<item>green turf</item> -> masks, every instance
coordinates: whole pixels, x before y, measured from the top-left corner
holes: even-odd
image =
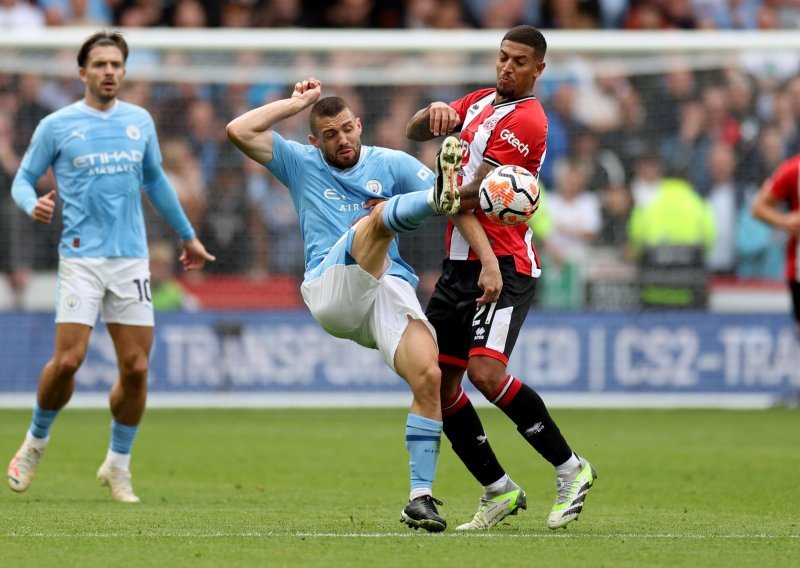
[[[555,533],[543,524],[555,495],[552,469],[522,440],[508,420],[494,408],[481,409],[490,439],[508,471],[528,492],[529,509],[488,533],[431,535],[413,532],[397,521],[409,491],[404,436],[405,411],[399,409],[289,410],[149,410],[136,443],[132,465],[135,489],[144,502],[138,505],[118,504],[93,479],[108,442],[108,412],[66,409],[56,422],[51,443],[34,484],[25,495],[0,490],[0,566],[372,566],[435,567],[556,566],[766,566],[800,566],[800,417],[797,410],[743,411],[674,410],[557,410],[553,413],[573,447],[595,463],[599,476],[579,522]],[[481,491],[445,443],[435,490],[451,528],[471,518]],[[31,412],[4,410],[0,412],[0,459],[4,465],[20,443]]]

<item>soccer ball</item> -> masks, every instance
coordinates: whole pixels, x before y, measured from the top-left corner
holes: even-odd
[[[537,178],[522,166],[505,165],[496,168],[485,177],[480,186],[479,191],[480,206],[482,210],[489,219],[497,224],[513,226],[526,222],[535,212],[539,204],[539,191]]]

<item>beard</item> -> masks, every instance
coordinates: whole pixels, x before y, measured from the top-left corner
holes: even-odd
[[[348,158],[340,158],[337,153],[327,154],[325,156],[327,162],[332,166],[338,169],[347,169],[355,165],[359,161],[361,147],[359,145],[352,148],[354,152],[353,156]]]

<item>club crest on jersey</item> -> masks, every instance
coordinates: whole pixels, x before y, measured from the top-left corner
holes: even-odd
[[[66,297],[64,301],[64,305],[65,309],[72,311],[76,310],[80,307],[81,303],[79,297],[73,294]]]
[[[484,129],[488,131],[492,131],[495,127],[497,124],[499,119],[495,117],[494,117],[485,121],[482,125]]]
[[[126,129],[126,133],[129,138],[133,140],[139,140],[141,136],[140,130],[137,126],[133,125],[128,125]]]
[[[371,179],[366,182],[365,186],[368,191],[376,195],[380,195],[382,191],[382,185],[380,181],[375,179]]]

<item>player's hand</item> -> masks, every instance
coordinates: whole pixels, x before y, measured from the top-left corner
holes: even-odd
[[[39,198],[36,203],[32,212],[32,217],[34,221],[45,224],[51,224],[55,210],[55,201],[56,191],[52,190],[45,195]]]
[[[493,262],[483,262],[477,285],[483,290],[483,295],[476,301],[478,307],[497,301],[502,290],[503,284],[502,277],[496,257]]]
[[[207,261],[212,262],[216,260],[216,257],[207,252],[204,246],[197,237],[182,242],[182,252],[179,258],[184,270],[188,271],[200,269],[204,266]]]
[[[301,100],[305,107],[307,107],[315,103],[321,96],[322,83],[314,77],[309,77],[309,79],[299,82],[295,84],[294,91],[292,95],[292,99]]]
[[[442,136],[452,133],[457,126],[462,122],[456,110],[443,102],[434,102],[429,105],[430,132],[435,136]]]

